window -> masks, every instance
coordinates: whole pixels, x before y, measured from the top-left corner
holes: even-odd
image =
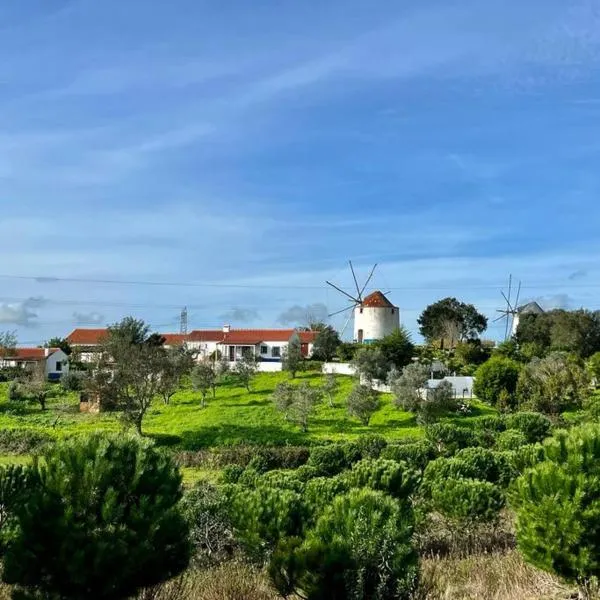
[[[361,306],[359,311],[361,315],[363,312],[363,307],[362,308]]]
[[[265,345],[261,345],[260,352],[264,355],[268,353],[268,347]]]
[[[57,361],[55,369],[56,372],[61,372],[63,366],[61,361]]]
[[[281,355],[281,349],[279,346],[276,346],[272,347],[272,357],[277,358],[279,358]]]
[[[395,312],[395,310],[393,307],[391,310],[391,311],[392,316]]]

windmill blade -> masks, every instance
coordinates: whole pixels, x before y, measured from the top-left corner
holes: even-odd
[[[341,293],[346,296],[356,304],[360,304],[360,300],[352,296],[334,284],[328,281],[326,281],[326,283]]]
[[[510,274],[509,277],[508,296],[507,303],[508,301],[509,307],[510,305],[511,296],[512,286],[512,274]]]
[[[504,292],[501,291],[502,296],[503,296],[507,303],[509,311],[506,312],[508,312],[514,310],[511,304],[510,305],[510,301],[504,293]]]
[[[359,302],[362,302],[361,293],[356,276],[353,266],[351,261],[349,261],[349,265],[351,270],[355,285],[358,294],[358,298]]]
[[[343,337],[344,333],[347,328],[352,317],[352,313],[350,313],[347,318],[343,327],[340,333],[340,337]]]
[[[362,295],[363,293],[366,289],[369,283],[372,278],[374,273],[377,266],[376,262],[371,270],[371,271],[363,287],[360,291],[359,295],[359,299],[362,301]]]
[[[342,309],[329,314],[328,313],[328,317],[332,317],[345,312],[354,308],[356,305],[352,305]]]
[[[492,321],[493,323],[497,322],[501,320],[507,316],[507,313],[504,311],[498,311],[503,313],[501,315]]]
[[[517,311],[518,311],[519,306],[519,302],[521,287],[521,281],[519,281],[518,286],[515,304],[514,306],[514,310]]]

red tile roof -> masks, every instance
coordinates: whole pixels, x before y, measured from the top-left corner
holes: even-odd
[[[187,341],[189,337],[187,334],[169,333],[161,333],[160,335],[164,338],[165,342],[164,343],[169,346],[181,345]]]
[[[71,345],[96,345],[100,344],[107,333],[107,328],[97,329],[89,329],[77,328],[70,334],[66,338]]]
[[[219,342],[223,339],[224,335],[223,330],[193,330],[188,336],[188,341],[195,342]]]
[[[223,341],[224,344],[257,344],[264,341],[275,342],[288,342],[294,332],[294,329],[233,329],[229,332],[224,334]]]
[[[389,308],[396,308],[386,297],[383,293],[377,290],[367,296],[363,299],[362,306],[367,307],[376,307],[380,308],[384,307]]]
[[[46,356],[46,349],[42,348],[16,348],[4,353],[0,351],[0,357],[6,360],[37,361],[43,360]],[[53,348],[48,350],[48,356],[54,353],[59,349]]]
[[[318,331],[299,331],[298,333],[301,343],[314,343],[315,340],[319,333]]]

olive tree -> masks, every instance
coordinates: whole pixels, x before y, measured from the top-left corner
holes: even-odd
[[[208,394],[214,387],[217,377],[213,363],[209,360],[203,360],[196,365],[192,372],[192,384],[195,390],[201,394],[201,405],[203,409],[206,405],[206,398]]]
[[[326,374],[323,378],[322,385],[322,389],[324,394],[327,398],[330,407],[333,408],[334,404],[334,399],[336,395],[339,390],[339,382],[335,374],[331,372]]]
[[[249,393],[251,390],[251,384],[258,370],[258,365],[256,359],[251,356],[243,356],[242,359],[236,362],[233,372],[240,382],[246,389]]]
[[[378,394],[367,385],[360,384],[356,384],[352,389],[346,400],[349,414],[358,418],[363,425],[368,425],[372,416],[377,410],[380,404]]]
[[[128,435],[107,435],[95,434],[85,438],[63,440],[48,448],[33,467],[39,480],[16,509],[16,525],[4,555],[2,577],[25,597],[122,599],[132,596],[141,588],[154,585],[172,577],[187,567],[190,553],[187,524],[180,512],[179,501],[182,495],[181,476],[171,459],[154,448],[150,442]]]
[[[301,348],[301,342],[297,335],[294,335],[290,340],[286,349],[284,350],[282,358],[282,365],[283,369],[289,372],[291,377],[295,378],[297,372],[301,370],[302,364],[304,359]]]

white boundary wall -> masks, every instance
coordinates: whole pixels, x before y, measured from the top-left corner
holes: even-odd
[[[258,371],[263,372],[282,372],[282,362],[258,362]]]
[[[349,363],[341,363],[327,362],[323,364],[322,369],[323,373],[331,373],[343,375],[348,375],[352,376],[355,375],[355,368]]]

